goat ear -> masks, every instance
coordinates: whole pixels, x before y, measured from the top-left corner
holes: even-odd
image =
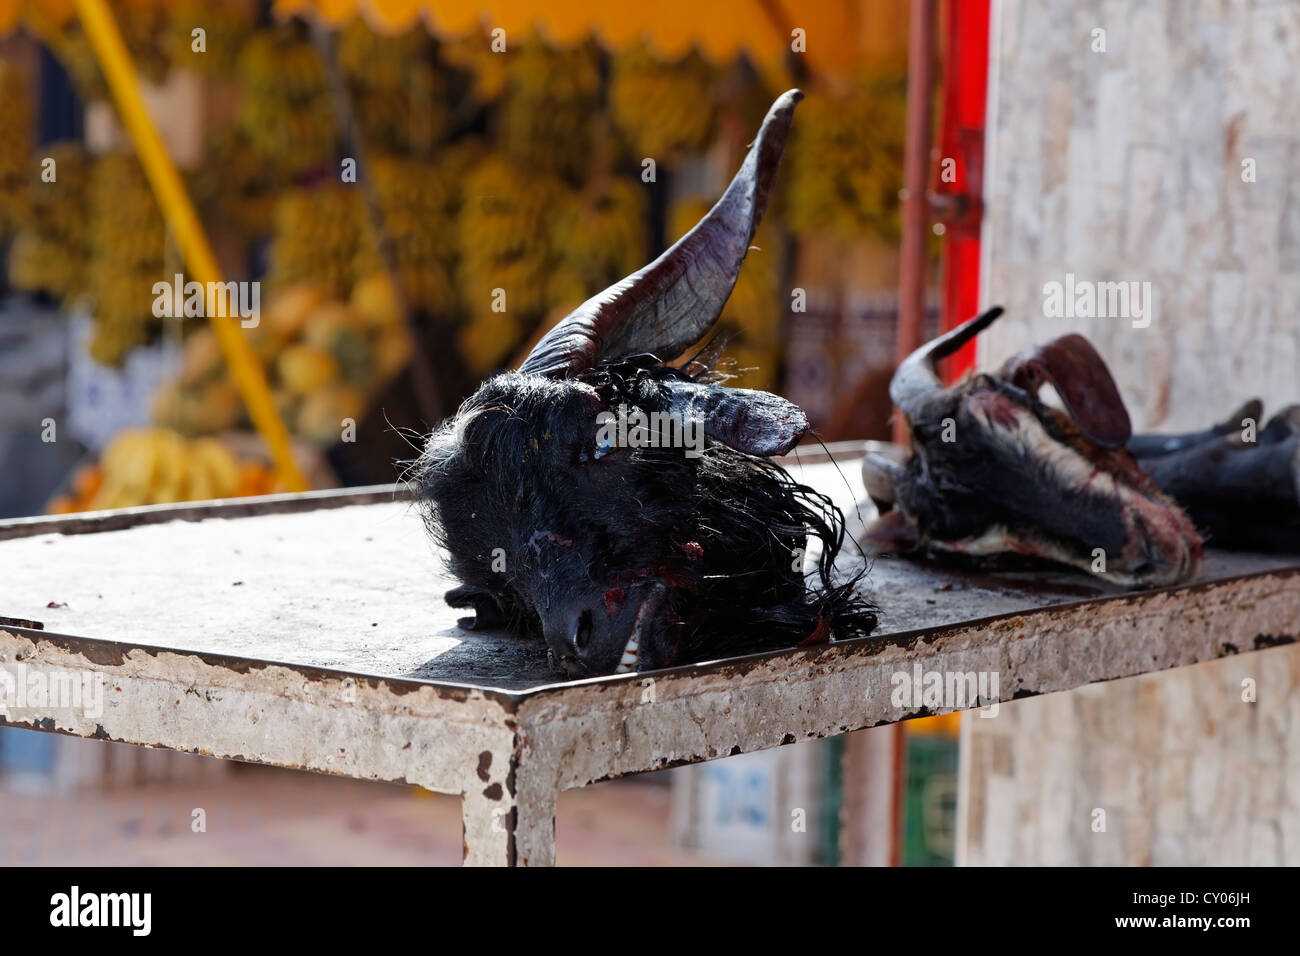
[[[1083,434],[1097,444],[1107,448],[1122,448],[1131,436],[1131,422],[1117,387],[1104,361],[1087,340],[1078,334],[1069,334],[1012,357],[1003,367],[1001,377],[1035,395],[1043,383],[1050,383],[1061,397],[1067,411]]]
[[[808,418],[799,407],[783,398],[768,392],[685,381],[672,381],[667,384],[670,394],[670,410],[684,421],[701,420],[705,434],[741,452],[760,457],[769,457],[783,454],[792,449],[809,428]]]

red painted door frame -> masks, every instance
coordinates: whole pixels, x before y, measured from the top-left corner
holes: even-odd
[[[935,191],[945,228],[941,268],[941,329],[949,330],[977,313],[979,306],[980,282],[980,229],[982,218],[983,168],[989,68],[990,0],[950,0],[944,5],[942,95]],[[970,344],[948,360],[944,373],[950,382],[974,367],[975,343]],[[953,160],[951,182],[943,175],[947,158]]]
[[[980,268],[980,230],[982,215],[984,139],[989,61],[990,0],[948,0],[942,7],[943,64],[941,117],[930,177],[932,187],[926,203],[933,220],[943,223],[941,329],[951,329],[978,311]],[[906,748],[904,725],[900,723],[890,726],[893,765],[892,800],[888,856],[890,865],[901,864]],[[945,362],[943,374],[950,382],[974,367],[975,346],[973,341]],[[908,69],[930,69],[928,57],[924,63],[911,62]],[[908,89],[924,89],[928,84],[918,83]],[[903,334],[900,320],[900,343]]]

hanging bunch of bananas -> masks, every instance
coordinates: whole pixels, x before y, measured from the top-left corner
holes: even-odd
[[[324,67],[314,47],[291,27],[279,29],[255,32],[240,50],[237,72],[244,90],[238,121],[240,128],[260,160],[276,171],[285,181],[334,162],[337,126]]]
[[[447,182],[455,185],[455,191],[459,194],[464,179],[475,166],[486,156],[490,149],[488,143],[482,139],[472,136],[464,136],[446,144],[437,151],[436,162],[439,175]]]
[[[30,104],[26,80],[18,65],[0,58],[0,102],[5,105],[0,111],[0,243],[10,237],[26,219],[25,207],[28,194],[29,152],[32,138]]]
[[[160,83],[165,79],[170,66],[170,59],[167,42],[168,10],[174,0],[110,0],[110,4],[135,67],[140,76],[152,83]]]
[[[735,386],[772,390],[776,383],[776,373],[781,354],[780,248],[775,226],[766,221],[759,228],[716,328],[728,341],[724,354],[725,359],[734,363]],[[668,226],[671,241],[675,241],[692,228],[709,210],[711,203],[703,199],[686,199],[676,203],[669,209]]]
[[[10,252],[10,279],[16,288],[34,292],[41,291],[66,302],[85,289],[88,263],[87,196],[92,161],[78,141],[48,144],[29,160],[25,186],[27,223],[16,237]]]
[[[658,59],[643,42],[618,52],[614,57],[609,91],[611,116],[616,127],[629,142],[638,157],[666,158],[682,153],[701,152],[708,146],[713,129],[714,112],[712,98],[718,71],[695,50],[676,62]]]
[[[581,192],[569,191],[556,209],[550,223],[550,242],[558,257],[548,283],[548,306],[575,306],[591,295],[636,270],[647,261],[647,202],[644,187],[638,182],[623,178],[603,177]]]
[[[383,35],[373,32],[362,18],[354,18],[339,32],[337,53],[340,66],[351,81],[378,89],[394,90],[404,86],[411,62],[420,57],[427,51],[430,42],[426,31],[418,27],[396,36]]]
[[[206,217],[219,217],[222,221],[231,223],[244,238],[262,237],[271,233],[274,222],[276,179],[274,172],[268,169],[251,146],[244,131],[235,123],[216,127],[205,143],[204,160],[192,177],[193,201]]]
[[[546,306],[548,280],[553,259],[548,238],[548,226],[557,197],[563,193],[561,184],[545,174],[525,171],[493,153],[471,170],[464,183],[463,203],[458,220],[459,260],[458,276],[470,320],[459,336],[462,353],[475,373],[482,374],[496,366],[513,349],[530,323],[540,317]]]
[[[438,49],[439,62],[469,77],[470,84],[469,95],[482,104],[496,103],[505,91],[507,83],[507,53],[493,51],[491,38],[484,31],[474,31],[461,38],[443,42]]]
[[[166,236],[164,222],[144,174],[134,154],[123,152],[103,156],[95,162],[91,177],[89,243],[90,252],[89,291],[93,299],[95,328],[90,347],[91,356],[103,364],[118,365],[131,348],[148,342],[161,325],[153,314],[153,284],[162,277]]]
[[[109,92],[90,43],[78,20],[74,17],[65,28],[54,30],[40,29],[39,34],[43,43],[60,62],[67,72],[78,95],[84,104],[108,99]]]
[[[408,86],[386,89],[367,86],[353,86],[356,121],[365,143],[386,151],[402,152],[413,151],[425,153],[444,135],[448,115],[436,71],[426,64],[412,64]]]
[[[235,70],[240,49],[257,26],[257,14],[253,0],[225,0],[215,3],[210,0],[173,0],[167,6],[168,20],[164,42],[167,53],[174,64],[211,77],[226,77]],[[194,49],[196,29],[203,29],[203,48],[201,52]]]
[[[158,84],[165,79],[170,66],[169,45],[166,38],[169,0],[110,0],[109,5],[118,24],[122,37],[140,76],[151,83]],[[42,42],[67,70],[83,103],[108,99],[109,92],[88,38],[78,17],[71,17],[64,26],[59,27],[43,17],[39,4],[33,3],[27,21]]]
[[[427,31],[419,27],[394,38],[373,33],[362,18],[356,18],[340,31],[338,39],[338,60],[353,93],[356,117],[362,135],[367,143],[383,150],[427,152],[445,133],[448,120],[447,95],[442,78],[427,56],[430,44]]]
[[[457,256],[456,225],[459,193],[456,180],[446,175],[441,164],[395,156],[379,156],[374,159],[370,169],[384,214],[384,224],[393,248],[402,287],[411,307],[433,316],[445,316],[455,311],[457,300],[453,271]],[[361,277],[381,271],[383,264],[371,233],[367,229],[354,261],[354,275]]]
[[[509,56],[506,92],[500,108],[498,139],[508,159],[519,167],[558,175],[575,184],[585,181],[592,165],[593,148],[596,144],[595,121],[601,106],[602,81],[600,48],[592,41],[585,42],[566,50],[553,50],[534,34]]]
[[[351,287],[354,271],[354,260],[360,247],[366,226],[364,205],[358,189],[337,183],[329,183],[313,188],[300,187],[286,191],[276,200],[270,269],[266,282],[272,293],[303,280],[313,280],[323,283],[337,294],[343,294]]]
[[[73,478],[72,493],[54,498],[46,510],[57,514],[272,493],[276,481],[265,464],[253,461],[242,462],[223,444],[214,438],[187,439],[165,428],[141,428],[121,431],[106,447],[97,465],[83,466]]]
[[[811,93],[800,107],[800,119],[793,130],[787,154],[787,225],[797,235],[830,235],[848,239],[870,236],[892,241],[898,237],[898,193],[902,186],[902,160],[906,110],[906,77],[884,70],[859,81],[857,89],[850,96],[838,97],[822,92]]]

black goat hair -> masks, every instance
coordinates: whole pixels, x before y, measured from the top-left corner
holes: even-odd
[[[868,634],[876,623],[874,608],[856,593],[856,576],[836,582],[833,567],[845,541],[843,516],[825,495],[795,481],[779,466],[709,438],[694,457],[675,447],[615,448],[599,455],[597,414],[618,407],[663,413],[671,406],[669,383],[698,381],[673,367],[622,363],[597,368],[568,381],[505,373],[489,380],[428,443],[415,474],[427,528],[449,556],[450,571],[465,585],[453,592],[455,604],[474,607],[478,625],[503,625],[546,639],[556,664],[574,674],[654,667]],[[803,556],[812,537],[821,543],[814,583],[805,580]]]
[[[1262,426],[1264,411],[1262,401],[1252,398],[1223,421],[1204,431],[1184,434],[1135,436],[1129,447],[1165,493],[1179,502],[1211,544],[1220,548],[1300,555],[1300,406],[1287,406]]]

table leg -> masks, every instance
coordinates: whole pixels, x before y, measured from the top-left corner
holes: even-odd
[[[555,819],[556,793],[538,788],[531,788],[518,792],[513,801],[506,795],[494,800],[476,788],[462,795],[464,864],[478,866],[553,866],[555,862]]]

